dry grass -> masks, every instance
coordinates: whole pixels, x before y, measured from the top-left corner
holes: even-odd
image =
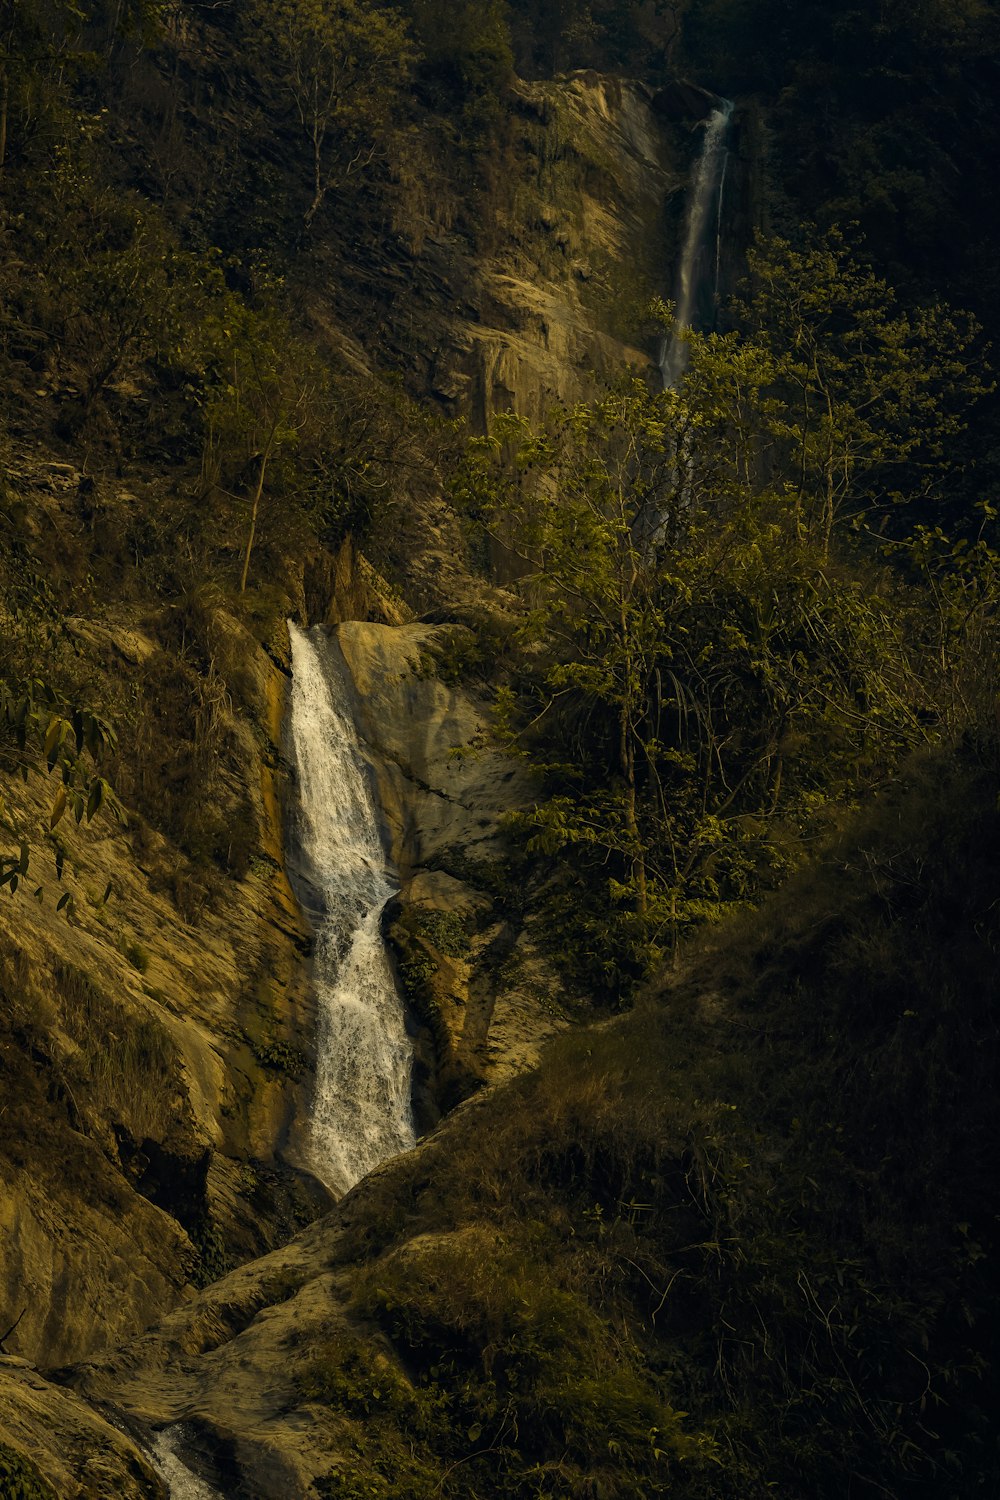
[[[62,1004],[63,1026],[78,1048],[69,1069],[82,1108],[85,1102],[98,1120],[118,1122],[127,1128],[134,1141],[164,1138],[174,1114],[179,1090],[180,1058],[175,1044],[160,1024],[105,995],[84,972],[66,963],[59,963],[54,975]]]
[[[1000,945],[1000,830],[993,787],[977,765],[929,757],[755,917],[732,922],[630,1015],[554,1042],[537,1074],[475,1104],[409,1165],[360,1189],[353,1244],[357,1306],[380,1325],[428,1400],[443,1402],[452,1423],[481,1426],[502,1486],[480,1491],[474,1461],[449,1474],[441,1494],[586,1495],[596,1475],[606,1496],[688,1496],[695,1500],[903,1495],[931,1500],[992,1491],[998,1480],[986,1415],[997,1396],[989,1370],[997,1203],[992,1167],[997,1133],[996,954]],[[649,1463],[633,1427],[648,1400],[687,1418],[648,1420],[693,1446],[682,1464]],[[442,1437],[430,1435],[417,1453],[442,1455]]]

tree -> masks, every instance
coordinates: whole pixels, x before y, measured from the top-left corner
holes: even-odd
[[[461,114],[465,131],[474,136],[483,134],[494,122],[513,74],[513,59],[505,0],[413,0],[413,17],[421,51],[419,74],[422,90],[438,109]]]
[[[904,310],[885,281],[851,256],[842,234],[834,228],[801,250],[782,239],[763,240],[750,255],[750,291],[742,312],[749,340],[772,362],[768,383],[774,400],[766,434],[778,447],[783,486],[792,503],[798,536],[808,528],[828,554],[835,523],[840,516],[868,514],[916,497],[932,497],[964,424],[964,413],[991,388],[980,373],[976,347],[979,330],[974,319],[937,303]]]
[[[311,156],[312,197],[303,219],[308,229],[328,194],[354,175],[369,168],[385,148],[385,143],[403,88],[410,75],[415,55],[401,17],[394,10],[354,0],[257,0],[252,11],[266,65],[277,68],[280,83],[291,99]]]
[[[680,388],[656,392],[632,376],[594,402],[549,413],[539,428],[509,415],[473,446],[458,497],[505,556],[523,602],[521,668],[500,706],[511,743],[530,753],[544,774],[544,792],[536,807],[515,820],[534,850],[572,861],[589,892],[605,891],[587,934],[600,965],[621,984],[682,927],[750,899],[789,864],[798,830],[815,822],[816,811],[877,781],[929,730],[935,686],[917,677],[919,605],[874,549],[840,543],[855,533],[844,523],[933,493],[949,442],[961,428],[961,408],[983,388],[972,367],[973,324],[941,307],[904,315],[883,283],[850,260],[836,237],[802,254],[782,242],[759,247],[742,328],[721,335],[690,334],[690,371]],[[574,887],[563,915],[576,922],[587,903]]]
[[[242,476],[250,475],[247,525],[239,587],[245,593],[266,487],[276,463],[301,447],[307,435],[322,425],[322,396],[326,383],[325,372],[312,350],[293,334],[287,320],[275,304],[256,309],[241,299],[230,296],[222,299],[211,318],[207,336],[214,338],[217,365],[214,379],[209,375],[205,405],[206,449],[213,457],[209,467],[215,468],[224,459]]]
[[[623,857],[636,910],[645,916],[647,903],[646,855],[637,813],[637,764],[648,752],[644,706],[664,621],[652,586],[650,552],[644,541],[648,521],[659,516],[675,483],[663,415],[641,381],[631,379],[594,404],[551,411],[544,427],[536,433],[523,418],[501,417],[478,451],[479,463],[470,478],[481,518],[500,543],[510,549],[524,570],[519,586],[526,597],[525,639],[543,639],[556,653],[543,674],[547,697],[534,722],[540,721],[560,700],[578,693],[614,718],[616,786],[607,802],[616,806],[610,820],[581,809],[572,838],[599,843]],[[503,460],[505,449],[513,472],[505,484],[482,487],[491,457]],[[566,810],[562,803],[551,810],[557,821]]]

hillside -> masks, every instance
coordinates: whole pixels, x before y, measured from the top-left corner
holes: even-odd
[[[0,820],[0,1496],[185,1496],[189,1466],[220,1496],[928,1496],[962,1499],[993,1486],[996,993],[997,621],[994,212],[988,178],[998,17],[985,0],[841,16],[757,0],[538,8],[502,0],[73,4],[23,0],[0,27],[0,461]],[[417,1148],[379,1166],[339,1202],[317,1157],[316,1098],[330,1045],[321,903],[307,848],[308,788],[292,728],[291,622],[327,644],[394,895],[369,921],[399,995]]]

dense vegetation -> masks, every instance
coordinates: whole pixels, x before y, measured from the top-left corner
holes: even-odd
[[[475,620],[493,663],[500,733],[535,765],[545,792],[510,828],[528,887],[577,991],[633,1014],[567,1041],[496,1113],[489,1155],[477,1136],[412,1203],[376,1205],[360,1239],[354,1311],[388,1338],[393,1358],[319,1348],[301,1394],[368,1421],[357,1473],[331,1472],[327,1494],[540,1496],[967,1496],[997,1487],[989,1268],[998,1247],[989,1150],[996,1137],[996,779],[1000,756],[994,344],[1000,336],[994,160],[998,20],[988,0],[852,7],[770,0],[565,0],[543,7],[505,0],[295,0],[211,6],[168,0],[11,0],[0,8],[0,460],[0,751],[5,769],[52,775],[51,826],[124,805],[169,835],[207,890],[216,869],[242,875],[255,852],[230,712],[241,699],[240,659],[216,630],[222,608],[272,647],[283,616],[302,605],[301,560],[355,538],[406,589],[405,563],[386,539],[389,500],[416,508],[444,483],[468,525],[471,557],[500,561],[517,608]],[[667,393],[634,376],[533,426],[512,415],[471,440],[424,405],[391,313],[371,293],[386,268],[418,257],[429,208],[472,247],[489,246],[506,195],[516,74],[590,65],[641,72],[655,88],[678,66],[751,104],[759,139],[760,235],[720,332],[691,335],[687,381]],[[142,612],[158,643],[136,694],[83,664],[65,617],[99,613],[112,601]],[[57,535],[24,497],[43,464],[73,463],[73,525]],[[12,813],[0,873],[11,894],[41,871]],[[34,1477],[4,1452],[0,1460],[26,1494]],[[659,306],[644,329],[652,350],[670,311]],[[718,946],[693,949],[726,916]]]
[[[962,473],[954,452],[988,386],[974,322],[937,304],[909,309],[830,232],[803,251],[775,239],[751,252],[747,297],[729,334],[687,335],[691,363],[682,388],[656,393],[634,378],[592,405],[552,413],[542,431],[513,416],[476,443],[457,489],[479,526],[515,559],[526,609],[520,633],[525,652],[501,698],[511,744],[543,763],[550,796],[516,821],[533,851],[568,857],[548,896],[554,929],[582,982],[620,995],[688,927],[748,901],[786,874],[831,815],[882,783],[916,744],[974,736],[987,763],[996,763],[995,727],[990,702],[996,667],[997,556],[989,544],[995,509],[983,499],[974,536],[929,524]]]
[[[997,1129],[995,983],[997,840],[994,779],[973,762],[931,754],[914,761],[895,787],[760,911],[693,956],[684,979],[611,1024],[562,1038],[535,1075],[482,1104],[424,1156],[365,1186],[352,1218],[353,1311],[370,1329],[367,1342],[335,1335],[318,1344],[300,1381],[300,1399],[325,1403],[344,1420],[349,1461],[330,1471],[329,1495],[566,1496],[635,1500],[641,1497],[919,1497],[954,1500],[991,1491],[996,1482],[993,1266],[996,1198],[989,1167]],[[390,1338],[389,1348],[370,1337],[371,1323]]]

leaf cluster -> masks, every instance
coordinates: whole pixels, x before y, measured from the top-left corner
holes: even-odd
[[[779,239],[756,250],[741,330],[711,336],[688,333],[690,367],[683,385],[657,393],[633,376],[591,404],[550,412],[538,428],[509,415],[472,447],[455,496],[516,574],[522,600],[520,673],[500,705],[508,742],[533,756],[545,775],[547,796],[510,822],[535,852],[587,873],[587,895],[576,904],[585,941],[565,942],[574,896],[554,890],[553,944],[585,962],[603,992],[618,993],[683,929],[750,900],[785,873],[818,815],[874,786],[936,723],[937,676],[921,670],[920,649],[928,601],[857,538],[936,494],[966,408],[983,394],[972,322],[938,307],[919,315],[898,310],[885,283],[854,261],[835,232],[801,253]]]

